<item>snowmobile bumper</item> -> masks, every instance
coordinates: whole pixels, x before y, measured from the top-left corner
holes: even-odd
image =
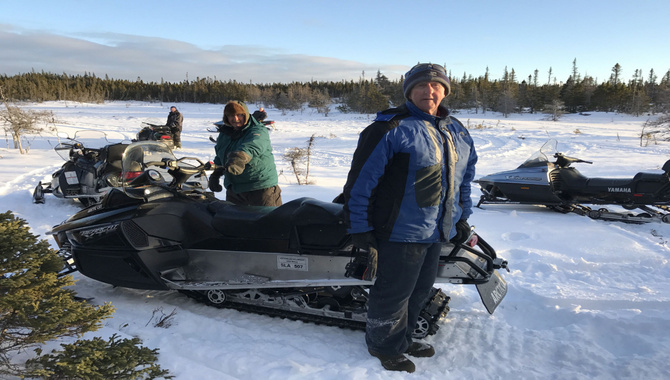
[[[507,284],[497,270],[494,270],[489,281],[482,283],[476,285],[481,301],[489,313],[493,314],[495,310],[502,301],[507,293]]]
[[[440,282],[460,284],[474,284],[487,311],[492,315],[507,293],[507,285],[496,269],[507,268],[507,261],[498,257],[494,249],[478,235],[472,234],[470,238],[466,243],[455,246],[451,244],[444,244],[443,253],[440,260],[436,282]]]

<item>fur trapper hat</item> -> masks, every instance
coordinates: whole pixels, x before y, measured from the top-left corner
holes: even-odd
[[[445,96],[450,95],[450,81],[447,75],[446,70],[443,65],[428,63],[419,63],[410,69],[405,75],[403,86],[403,92],[406,99],[409,99],[409,94],[412,88],[417,84],[423,82],[428,82],[432,81],[441,83],[445,88]]]
[[[246,104],[240,101],[230,100],[224,108],[223,116],[223,120],[224,124],[230,124],[228,120],[228,116],[243,113],[245,114],[245,126],[250,119],[249,114],[248,108],[247,108]]]

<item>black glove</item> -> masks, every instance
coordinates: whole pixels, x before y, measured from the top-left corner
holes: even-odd
[[[220,178],[223,174],[223,168],[218,168],[214,170],[214,171],[209,177],[208,184],[208,188],[213,192],[221,192],[223,189],[221,184],[220,183]]]
[[[376,248],[377,243],[373,231],[369,231],[367,232],[359,233],[355,233],[351,234],[352,242],[354,246],[360,249],[367,250],[371,247]]]
[[[466,242],[470,235],[471,231],[471,226],[468,224],[467,219],[461,219],[456,223],[455,227],[457,234],[449,241],[454,244],[458,245]]]
[[[378,255],[377,247],[377,242],[373,232],[369,230],[369,232],[351,234],[353,246],[368,251],[367,269],[363,274],[362,279],[366,281],[371,281],[376,276]]]

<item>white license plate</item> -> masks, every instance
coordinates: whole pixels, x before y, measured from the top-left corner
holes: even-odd
[[[308,261],[307,257],[285,256],[277,256],[277,268],[281,270],[308,271]]]

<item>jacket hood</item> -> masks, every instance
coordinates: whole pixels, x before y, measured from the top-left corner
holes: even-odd
[[[251,120],[247,105],[243,102],[234,100],[231,100],[225,105],[223,115],[223,123],[227,126],[231,126],[228,120],[227,114],[228,115],[244,112],[245,116],[245,123],[243,129],[247,128],[249,125]]]

